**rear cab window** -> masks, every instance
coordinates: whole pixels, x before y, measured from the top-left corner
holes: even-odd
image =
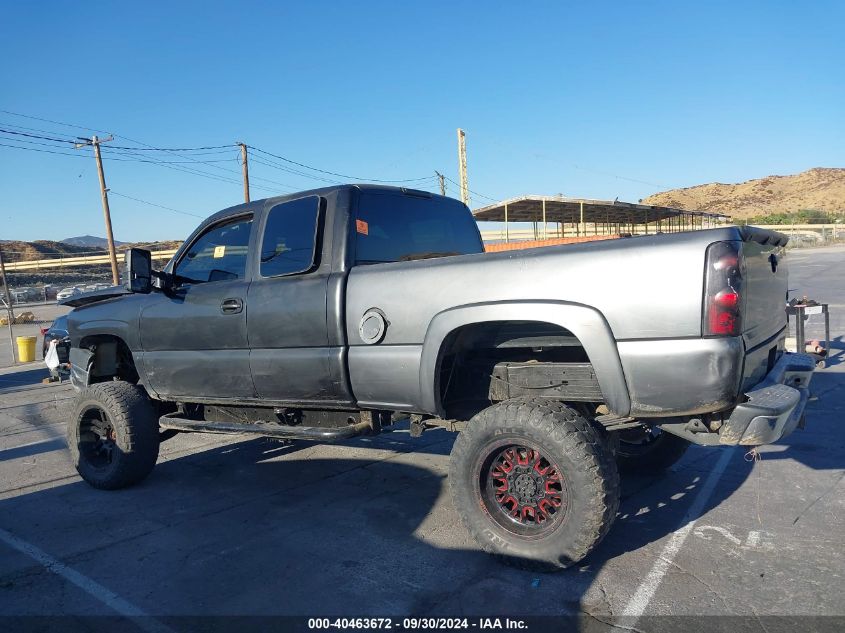
[[[319,223],[322,200],[319,196],[308,196],[303,198],[281,203],[272,207],[268,213],[261,242],[260,257],[260,276],[265,277],[281,276],[307,272],[317,264],[317,255]]]
[[[483,249],[479,231],[473,218],[464,205],[456,200],[420,194],[407,194],[391,191],[377,191],[363,190],[359,198],[355,219],[355,265],[364,265],[423,259],[455,255],[482,253]]]

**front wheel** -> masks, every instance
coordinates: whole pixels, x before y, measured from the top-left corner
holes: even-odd
[[[452,450],[449,479],[455,507],[465,526],[485,551],[499,556],[505,563],[521,568],[548,571],[566,568],[587,556],[607,533],[615,517],[619,501],[619,479],[614,459],[606,441],[592,424],[572,409],[561,403],[537,399],[515,399],[494,405],[477,414],[459,436]]]
[[[77,399],[73,418],[69,421],[67,430],[68,442],[72,463],[82,478],[94,488],[111,490],[130,486],[142,480],[153,470],[159,453],[158,416],[144,389],[128,382],[114,381],[94,384],[81,393]]]

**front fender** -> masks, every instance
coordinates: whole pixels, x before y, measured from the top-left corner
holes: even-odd
[[[439,313],[431,320],[424,339],[420,368],[420,392],[423,409],[441,415],[445,414],[439,396],[439,386],[436,379],[442,346],[447,336],[458,328],[478,323],[497,321],[529,321],[550,323],[566,329],[578,338],[590,359],[609,411],[620,416],[627,416],[630,410],[630,399],[617,347],[611,329],[601,313],[590,307],[578,304],[550,301],[503,301],[468,305],[452,308]]]
[[[89,336],[96,335],[106,335],[118,338],[128,343],[127,336],[130,326],[126,321],[113,319],[98,319],[96,320],[80,320],[73,323],[73,328],[71,331],[72,344],[77,347],[82,340]]]
[[[94,354],[88,350],[75,347],[71,347],[69,354],[69,358],[71,369],[70,373],[71,385],[77,391],[83,391],[90,383],[90,368],[93,361]]]

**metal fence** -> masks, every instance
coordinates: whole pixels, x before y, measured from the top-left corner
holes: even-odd
[[[790,237],[788,248],[801,248],[841,244],[845,244],[845,224],[835,223],[833,224],[803,224],[769,225],[753,225],[780,232]]]

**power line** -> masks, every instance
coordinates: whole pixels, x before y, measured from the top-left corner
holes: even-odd
[[[217,156],[227,154],[231,154],[234,149],[232,146],[226,146],[226,149],[222,149],[207,151],[199,151],[188,154],[186,156],[194,157],[199,156]],[[113,153],[121,153],[124,151],[144,151],[148,148],[138,147],[110,147],[109,149],[113,151]],[[165,151],[161,149],[157,149],[157,151]]]
[[[62,143],[74,144],[78,141],[74,140],[60,139],[56,138],[37,135],[24,132],[13,131],[0,128],[0,132],[13,135],[22,136],[39,139],[52,141]]]
[[[147,163],[167,165],[172,164],[190,164],[194,161],[164,161],[148,160],[137,158],[133,159],[129,158],[119,158],[112,156],[105,155],[103,159],[108,160],[124,162],[132,162]],[[203,161],[208,164],[217,163],[229,163],[234,160],[230,158],[228,159],[214,159]]]
[[[346,179],[371,182],[394,183],[407,183],[428,180],[433,177],[429,176],[409,179],[386,179],[364,178],[321,169],[283,157],[250,145],[252,149],[261,153],[294,165],[317,172],[335,176]]]
[[[10,138],[6,136],[0,136],[0,139],[8,141],[12,141],[16,143],[25,143],[28,145],[36,145],[55,149],[64,148],[64,145],[58,145],[54,143],[47,143],[20,138]]]
[[[261,149],[250,145],[252,149],[272,157],[297,166],[314,171],[346,179],[374,182],[393,183],[406,183],[431,180],[431,176],[407,179],[387,179],[365,178],[338,173],[314,167]],[[144,147],[113,146],[109,149],[115,149],[137,151],[155,151],[168,152],[191,151],[228,148],[237,146],[235,144],[189,148],[158,148],[129,137],[115,134],[115,137],[123,138]],[[0,109],[0,113],[3,113],[63,126],[100,132],[105,131],[43,118]],[[316,177],[302,172],[291,172],[302,176],[321,180]],[[267,181],[288,186],[268,179],[262,179]],[[62,139],[61,142],[72,143],[76,141],[67,141]],[[44,130],[35,130],[45,132]]]
[[[175,166],[170,162],[155,160],[151,160],[145,157],[134,159],[138,162],[151,164],[186,173],[203,177],[221,182],[240,185],[241,182],[228,177],[207,172],[191,167]],[[254,188],[260,188],[269,191],[276,192],[276,190],[269,187],[254,184]],[[125,152],[130,155],[141,156],[132,152]],[[209,161],[189,161],[192,162],[201,162],[209,164]],[[232,170],[223,170],[226,171],[234,171]]]
[[[120,158],[113,156],[108,156],[105,152],[102,159],[111,161],[128,162],[154,163],[167,164],[188,164],[193,161],[160,161],[148,160],[140,158]],[[40,150],[35,148],[4,144],[0,143],[2,146],[11,148],[48,153],[77,157],[84,157],[76,154],[46,150]],[[21,139],[7,139],[1,136],[0,139],[14,141],[18,143],[25,143],[53,148],[59,148],[60,146]],[[219,162],[230,162],[234,159],[217,159],[206,161],[210,163]]]
[[[235,144],[229,144],[225,145],[211,146],[188,148],[163,148],[151,147],[109,146],[109,150],[157,151],[162,152],[198,152],[204,150],[216,150],[193,155],[218,155],[224,153],[228,150],[238,146]],[[75,144],[78,140],[59,139],[20,132],[19,130],[26,130],[46,133],[51,135],[52,131],[36,128],[26,127],[5,122],[1,122],[0,126],[17,128],[17,130],[12,130],[0,129],[0,132],[11,134],[43,139],[63,143]]]
[[[274,168],[294,175],[330,184],[342,184],[341,180],[331,179],[297,170],[290,167],[278,164],[261,156],[257,156],[253,154],[251,159],[254,163]],[[435,176],[430,176],[427,181],[429,185],[434,181]],[[422,187],[427,183],[418,183],[417,187]]]
[[[104,152],[103,159],[111,161],[134,162],[155,165],[230,184],[242,185],[241,181],[221,175],[213,174],[190,167],[183,166],[193,162],[213,166],[213,162],[228,162],[233,159],[215,161],[211,160],[196,161],[164,161],[137,154],[133,151],[124,150],[118,153],[122,157],[109,156],[109,152]],[[276,168],[297,175],[314,179],[332,184],[339,184],[336,181],[279,166],[263,160],[259,157],[253,156],[254,161],[263,165]],[[23,150],[80,158],[85,158],[79,154],[0,143],[0,147],[5,147]],[[289,184],[258,176],[252,175],[252,180],[258,180],[281,186],[293,192],[297,189]],[[278,193],[276,188],[253,183],[252,188],[259,189],[273,193]],[[419,187],[432,182],[435,177],[431,176],[422,179],[429,183],[420,182]],[[496,200],[473,191],[472,193],[492,200]],[[220,168],[227,172],[238,173],[234,170]],[[447,177],[450,182],[455,183]],[[21,140],[20,142],[30,142]]]
[[[84,158],[84,156],[78,154],[74,154],[66,152],[61,152],[46,150],[30,147],[23,147],[16,145],[11,145],[3,143],[0,143],[0,146],[24,150],[61,155],[77,157],[78,158]]]
[[[497,203],[500,199],[494,198],[470,189],[466,189],[471,193],[475,195],[486,199]],[[459,187],[462,186],[457,182],[445,175],[446,180]]]
[[[204,216],[192,213],[169,207],[120,193],[110,189],[110,193],[117,196],[135,201],[140,203],[174,212],[180,214],[203,219],[207,216]]]
[[[6,121],[2,121],[0,124],[6,127],[10,127],[14,128],[18,130],[25,130],[37,132],[41,132],[47,134],[56,134],[56,130],[46,130],[42,128],[36,128],[32,127],[24,126]]]
[[[144,147],[114,146],[104,153],[109,160],[130,160],[125,158],[121,159],[107,156],[112,150],[121,155],[135,156],[135,162],[145,162],[231,184],[242,184],[232,178],[203,171],[194,168],[173,166],[177,161],[160,161],[136,154],[141,151],[156,151],[174,154],[180,158],[187,158],[189,162],[204,164],[215,169],[240,175],[238,171],[221,167],[212,163],[224,161],[201,160],[187,154],[181,156],[178,152],[218,150],[236,146],[235,144],[216,146],[206,146],[194,148],[159,148],[124,135],[113,135]],[[321,169],[251,146],[254,150],[271,157],[315,172],[352,180],[388,183],[421,183],[431,181],[433,176],[407,179],[386,179],[362,178]],[[106,133],[102,130],[0,109],[0,113],[72,128]],[[261,164],[304,177],[333,184],[337,182],[311,174],[292,169],[270,162],[256,161]],[[292,190],[296,190],[291,185],[263,177],[253,176],[253,178]],[[49,131],[9,124],[8,126],[49,133]],[[273,188],[254,184],[253,187],[275,192]],[[64,139],[46,138],[42,140],[53,140],[57,142],[73,142]],[[39,150],[49,153],[61,154],[61,152]],[[8,145],[20,149],[37,150]]]
[[[44,118],[19,113],[3,109],[0,109],[0,113],[7,114],[33,120],[45,122],[66,127],[79,129],[107,134],[108,132],[104,130],[100,130],[84,126],[66,123]]]
[[[277,169],[290,174],[308,178],[315,180],[332,184],[339,184],[341,181],[326,178],[310,174],[296,170],[274,163],[263,158],[253,155],[253,162]]]
[[[108,133],[103,130],[88,127],[20,113],[2,109],[0,109],[0,113],[16,116],[32,120],[40,121],[71,128],[80,129],[97,132]],[[150,161],[168,168],[189,173],[224,182],[235,183],[240,184],[240,182],[198,170],[185,167],[176,167],[172,165],[166,165],[162,162]],[[141,145],[150,150],[175,153],[166,148],[157,148],[151,145],[123,135],[116,134],[113,136]],[[233,170],[229,170],[209,163],[209,161],[193,160],[191,162],[203,163],[220,170],[238,173]],[[131,151],[138,151],[143,150],[143,148],[131,148]],[[259,187],[274,192],[275,190],[268,187]]]
[[[110,146],[111,149],[117,149],[141,151],[179,152],[184,152],[204,150],[223,149],[233,148],[239,146],[236,144],[229,144],[225,145],[212,146],[189,148],[167,148],[145,147]]]
[[[239,171],[233,169],[229,169],[212,164],[212,161],[196,159],[188,155],[181,155],[172,150],[164,149],[158,150],[183,158],[188,158],[190,162],[205,164],[219,170],[240,175]],[[241,184],[240,180],[236,180],[215,174],[211,174],[194,168],[177,168],[171,167],[172,169],[191,170],[186,172],[233,183]],[[252,177],[255,179],[264,181],[292,190],[296,190],[288,184],[261,177]],[[125,136],[115,135],[133,142],[152,148],[150,145]],[[253,188],[258,188],[276,193],[276,189],[269,187],[258,185],[253,185]],[[135,151],[142,148],[134,148],[130,151],[123,150],[126,154],[135,155]],[[164,161],[157,161],[153,160],[152,163],[164,165]]]

